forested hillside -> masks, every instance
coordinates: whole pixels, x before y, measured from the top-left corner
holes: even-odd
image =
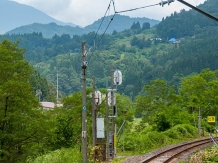
[[[157,27],[157,34],[161,37],[165,38],[169,38],[173,37],[180,38],[186,36],[191,36],[204,32],[208,31],[213,29],[213,27],[217,27],[218,23],[217,22],[194,10],[187,11],[183,10],[178,13],[177,12],[170,14],[172,15],[165,18],[166,19],[163,18],[161,22]],[[218,11],[216,7],[217,5],[218,7],[218,1],[216,0],[208,0],[203,4],[197,7],[208,13],[216,17],[218,17]]]
[[[78,34],[71,37],[67,34],[59,36],[55,35],[50,39],[43,38],[42,33],[37,33],[18,35],[3,35],[1,39],[7,38],[13,41],[20,40],[20,47],[26,48],[25,58],[30,61],[40,74],[56,85],[57,71],[59,79],[59,88],[63,95],[70,94],[81,89],[81,83],[80,79],[81,75],[81,42],[85,40],[87,49],[91,48],[96,49],[88,54],[88,86],[91,86],[91,79],[94,75],[97,79],[96,83],[98,88],[104,88],[109,85],[110,67],[112,64],[115,69],[120,69],[123,74],[123,82],[118,91],[134,98],[139,93],[143,86],[151,80],[159,78],[167,80],[171,84],[177,85],[180,77],[186,76],[195,73],[199,73],[202,69],[207,68],[213,70],[217,70],[218,56],[216,42],[218,35],[218,29],[215,23],[207,17],[199,14],[195,12],[196,17],[192,16],[194,11],[181,11],[181,13],[173,14],[155,27],[150,28],[150,24],[146,22],[142,24],[135,22],[131,25],[130,29],[120,32],[115,31],[111,34],[105,34],[97,48],[92,46],[94,45],[95,32],[91,32],[80,36]],[[204,9],[210,8],[210,12],[217,11],[214,9],[216,1],[210,0],[199,6]],[[192,29],[188,22],[196,22],[201,30],[197,31]],[[175,16],[189,28],[185,30],[182,25],[175,24]],[[168,40],[173,36],[177,36],[179,43],[169,43]],[[202,25],[197,23],[202,19],[210,23],[206,23]],[[95,40],[96,44],[101,39],[101,35],[97,35]],[[164,29],[171,29],[170,27],[174,28],[175,33],[171,33]],[[160,31],[166,31],[163,35]]]

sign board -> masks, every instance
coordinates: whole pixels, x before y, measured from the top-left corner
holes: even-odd
[[[97,118],[97,138],[105,138],[104,129],[104,118]]]
[[[114,135],[114,148],[118,147],[117,146],[117,143],[116,145],[117,141],[117,136],[115,132]]]
[[[208,116],[207,118],[207,122],[211,123],[215,123],[215,118],[216,120],[215,116]]]
[[[116,97],[114,92],[112,91],[113,92],[108,92],[108,105],[110,106],[114,106],[116,103]],[[113,101],[113,105],[112,103]],[[113,97],[112,98],[112,96],[113,96]]]
[[[116,70],[114,73],[114,84],[116,85],[120,85],[122,82],[122,74],[120,70]]]

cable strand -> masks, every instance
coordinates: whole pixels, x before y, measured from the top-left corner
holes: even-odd
[[[104,20],[109,9],[110,9],[111,1],[110,2],[106,11],[104,17],[103,17],[98,29],[94,37],[94,39],[95,39],[102,24]]]
[[[117,11],[115,12],[116,14],[119,13],[127,12],[136,10],[145,8],[155,6],[160,4],[158,3],[159,4],[155,4],[141,7],[130,9],[121,11]]]

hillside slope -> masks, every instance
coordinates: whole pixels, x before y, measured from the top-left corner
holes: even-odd
[[[216,27],[218,26],[218,22],[217,22],[202,14],[194,10],[191,10],[187,11],[183,10],[179,13],[174,12],[176,13],[171,14],[171,16],[167,17],[160,22],[157,27],[157,31],[158,35],[165,38],[169,38],[174,37],[178,38],[186,36],[192,36],[210,29],[207,28],[210,27]],[[207,0],[202,4],[198,6],[197,7],[211,15],[212,15],[218,18],[218,9],[217,11],[218,1],[216,0]]]

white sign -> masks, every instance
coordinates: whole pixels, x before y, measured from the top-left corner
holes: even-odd
[[[105,138],[104,125],[104,118],[97,118],[97,138]]]

